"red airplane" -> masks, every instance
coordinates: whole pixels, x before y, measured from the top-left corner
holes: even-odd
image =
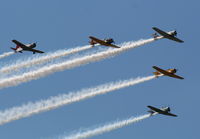
[[[16,48],[12,48],[12,47],[10,48],[16,52],[18,52],[22,53],[22,51],[30,51],[34,53],[32,54],[39,53],[43,53],[45,52],[38,50],[34,49],[32,49],[36,47],[36,43],[26,44],[24,44],[16,40],[12,40],[12,42],[16,44]]]

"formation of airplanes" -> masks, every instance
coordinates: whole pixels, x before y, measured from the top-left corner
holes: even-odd
[[[16,52],[22,53],[24,51],[30,51],[34,53],[32,54],[39,53],[44,53],[44,52],[40,50],[34,49],[36,47],[36,43],[26,44],[24,44],[16,40],[12,40],[12,42],[16,44],[16,46],[17,47],[13,48],[12,47],[10,48]],[[179,39],[179,38],[175,37],[177,36],[177,32],[175,31],[166,32],[156,27],[151,28],[156,31],[156,32],[158,32],[153,34],[154,39],[156,39],[161,36],[159,36],[157,33],[158,33],[162,36],[161,37],[166,38],[174,41],[182,43],[183,42],[185,41]],[[113,43],[115,43],[113,38],[103,39],[104,40],[91,36],[89,36],[90,40],[89,44],[93,47],[98,44],[101,45],[114,48],[121,48]]]
[[[156,27],[151,28],[157,32],[153,34],[153,37],[155,40],[159,38],[159,37],[166,38],[170,40],[175,41],[181,43],[185,42],[184,41],[176,37],[177,35],[177,31],[174,31],[166,32]],[[17,52],[21,53],[24,51],[30,51],[34,53],[32,54],[39,53],[44,53],[44,52],[40,50],[34,49],[36,47],[36,43],[26,44],[24,44],[16,40],[12,40],[12,42],[16,44],[16,47],[14,48],[11,47],[11,49],[15,51],[17,54]],[[113,43],[115,43],[113,38],[103,39],[99,39],[95,37],[91,36],[89,36],[90,41],[89,44],[93,47],[97,45],[100,45],[115,48],[121,48]],[[158,78],[160,76],[167,76],[178,79],[184,79],[184,78],[180,76],[175,74],[177,71],[177,69],[169,69],[165,70],[160,68],[156,66],[153,66],[153,67],[156,71],[152,73]],[[177,115],[170,113],[170,107],[161,108],[157,108],[152,106],[146,106],[151,109],[147,112],[150,112],[151,115],[157,114],[161,114],[171,116],[177,117]]]
[[[159,33],[163,38],[165,38],[181,43],[185,42],[176,37],[177,36],[177,32],[175,31],[166,32],[161,30],[161,29],[154,27],[153,26],[153,30],[157,31],[155,32],[158,32],[153,34],[154,39],[158,39],[156,38],[160,37],[157,33]],[[177,69],[170,69],[164,70],[156,66],[153,66],[153,68],[157,71],[152,73],[156,76],[155,77],[163,76],[168,76],[174,78],[180,79],[184,79],[184,78],[175,74],[177,71]],[[113,44],[114,42],[113,38],[107,39],[102,40],[92,36],[89,36],[90,40],[91,39],[89,43],[93,47],[97,44],[98,44],[110,47],[116,48],[120,48],[120,47]],[[171,116],[177,117],[177,115],[170,113],[170,107],[161,108],[161,109],[151,106],[146,106],[152,110],[148,111],[151,115],[158,114],[156,113],[161,114]]]
[[[185,42],[184,41],[176,37],[177,35],[177,31],[174,31],[166,32],[156,27],[151,28],[157,32],[158,33],[154,33],[153,35],[154,39],[156,39],[161,36],[157,35],[159,34],[164,38],[165,38],[181,43]],[[153,66],[153,68],[157,71],[152,73],[156,76],[154,77],[164,76],[162,75],[168,76],[174,78],[180,79],[184,79],[184,78],[175,74],[177,71],[177,69],[170,69],[164,70],[156,66]],[[170,113],[170,107],[161,108],[157,108],[152,106],[146,106],[151,109],[147,112],[150,112],[151,115],[157,114],[161,114],[169,116],[177,117],[177,115]]]

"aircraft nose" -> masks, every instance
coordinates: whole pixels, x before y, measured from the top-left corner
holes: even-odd
[[[177,36],[177,31],[175,29],[174,35]]]

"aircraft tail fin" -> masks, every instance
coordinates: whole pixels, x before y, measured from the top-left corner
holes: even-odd
[[[152,36],[155,40],[158,36],[159,37],[160,36],[156,33],[153,33]]]
[[[160,75],[160,73],[158,72],[153,72],[153,74],[157,76],[158,75]]]
[[[17,48],[10,47],[11,49],[15,51],[15,53],[19,52],[22,53],[22,51],[17,51]]]
[[[89,42],[90,46],[91,44],[93,48],[95,44],[97,44],[94,40],[90,40]]]
[[[148,111],[146,112],[149,112],[152,116],[155,112],[151,110],[150,110]]]
[[[16,51],[16,48],[10,47],[12,50]]]
[[[15,51],[16,54],[18,52],[16,50],[18,49],[10,47],[11,49]]]
[[[156,72],[153,72],[154,75],[158,78],[160,74],[157,70]]]

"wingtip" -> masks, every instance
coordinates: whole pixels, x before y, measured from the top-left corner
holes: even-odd
[[[182,80],[186,78],[180,76],[179,80],[180,79]]]

